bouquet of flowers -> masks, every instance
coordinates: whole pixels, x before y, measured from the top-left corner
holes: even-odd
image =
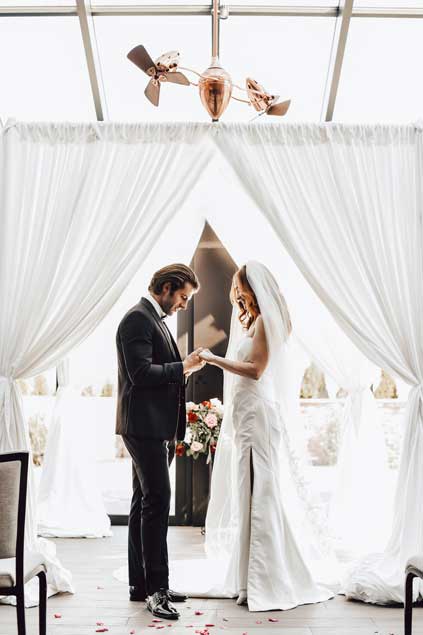
[[[191,402],[187,402],[186,406],[187,414],[187,429],[184,441],[177,444],[176,451],[177,456],[192,456],[196,460],[200,454],[207,454],[207,464],[211,461],[212,456],[215,453],[223,417],[223,405],[219,399],[215,398],[208,401],[203,401],[198,404]]]

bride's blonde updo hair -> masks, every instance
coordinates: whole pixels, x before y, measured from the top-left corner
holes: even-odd
[[[237,306],[239,310],[238,318],[244,329],[248,330],[260,314],[260,309],[255,294],[248,281],[246,270],[246,265],[244,265],[233,275],[230,297],[232,304]],[[237,296],[241,293],[244,295],[243,300],[238,299]],[[238,294],[236,288],[238,288]]]

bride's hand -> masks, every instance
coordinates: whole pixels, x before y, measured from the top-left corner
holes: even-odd
[[[211,362],[213,361],[214,357],[213,353],[208,349],[204,349],[199,353],[199,357],[205,361],[210,363]]]

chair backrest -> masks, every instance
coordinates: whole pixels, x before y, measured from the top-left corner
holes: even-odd
[[[23,558],[26,499],[28,475],[28,452],[13,452],[0,455],[0,559],[7,558],[15,558],[21,562]]]

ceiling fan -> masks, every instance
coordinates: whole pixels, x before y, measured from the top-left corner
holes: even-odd
[[[161,84],[168,82],[186,86],[198,86],[202,103],[214,122],[218,121],[226,109],[231,99],[248,104],[258,113],[256,117],[264,114],[278,116],[284,116],[290,107],[290,100],[278,101],[279,96],[267,92],[261,84],[247,76],[244,88],[233,83],[229,74],[221,65],[219,59],[219,18],[224,19],[228,17],[227,8],[218,6],[219,0],[213,0],[212,17],[212,57],[210,66],[204,71],[200,73],[192,69],[180,66],[179,61],[180,55],[178,51],[171,51],[163,54],[154,61],[143,45],[136,46],[127,55],[128,59],[143,71],[150,79],[144,92],[148,100],[155,106],[159,106]],[[185,71],[195,74],[198,78],[198,82],[193,82],[181,71]],[[233,94],[233,89],[246,93],[243,99]]]

